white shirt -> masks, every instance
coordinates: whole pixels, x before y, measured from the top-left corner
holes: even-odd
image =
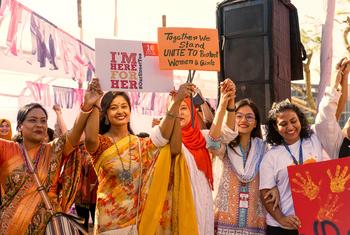
[[[315,122],[314,129],[323,147],[328,154],[332,159],[338,158],[340,148],[344,138],[341,128],[338,123],[335,116],[337,108],[339,98],[341,93],[335,89],[330,87],[327,87],[324,95],[319,105],[319,110]]]
[[[277,186],[280,194],[280,207],[283,214],[287,216],[295,214],[289,181],[287,167],[291,165],[294,165],[293,160],[290,154],[282,144],[271,148],[264,156],[260,166],[260,184],[259,189],[270,189]],[[303,163],[323,161],[324,157],[323,150],[320,142],[315,134],[312,134],[310,138],[304,139],[302,143],[303,157]],[[289,146],[291,152],[296,159],[299,160],[299,152],[300,140]],[[272,226],[283,227],[269,214],[267,214],[266,221],[268,225]]]

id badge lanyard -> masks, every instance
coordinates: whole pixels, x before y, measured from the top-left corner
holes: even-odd
[[[299,163],[297,160],[293,154],[292,154],[290,149],[288,145],[285,143],[283,144],[286,149],[289,153],[295,165],[302,165],[303,163],[303,157],[302,144],[303,140],[301,138],[300,142],[299,151]]]

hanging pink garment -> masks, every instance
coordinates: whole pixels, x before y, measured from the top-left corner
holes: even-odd
[[[73,88],[63,87],[53,86],[54,98],[54,103],[61,106],[62,107],[69,109],[73,108],[74,100],[74,94],[75,92]]]
[[[128,94],[130,98],[131,106],[133,110],[136,110],[139,100],[139,97],[140,93],[138,92],[128,92]]]
[[[38,93],[39,99],[44,106],[49,106],[51,102],[50,103],[50,98],[49,85],[41,82],[34,82],[33,84]]]
[[[12,0],[3,0],[0,7],[0,27],[2,22],[2,21],[4,18],[6,12],[10,7],[11,1],[14,1]]]
[[[85,90],[81,88],[76,88],[78,89],[74,89],[74,103],[77,103],[79,105],[83,103],[84,92]]]
[[[69,74],[70,69],[69,68],[69,56],[70,52],[68,44],[68,42],[66,43],[65,37],[67,37],[67,35],[61,30],[57,30],[57,36],[59,48],[61,58],[63,65],[64,70],[66,74]]]
[[[51,99],[50,86],[47,84],[40,82],[35,82],[27,81],[26,84],[27,84],[27,88],[31,91],[32,94],[35,102],[39,102],[40,103],[44,106],[51,106]]]
[[[167,109],[168,98],[169,94],[167,93],[156,93],[156,97],[154,101],[154,116],[163,116]]]
[[[84,81],[85,80],[84,75],[84,61],[81,60],[80,46],[80,42],[77,40],[73,38],[66,33],[60,30],[57,30],[57,37],[64,69],[67,74],[72,74],[72,75],[76,80],[80,80]]]
[[[13,55],[17,56],[17,48],[16,44],[17,42],[16,38],[19,22],[20,24],[20,21],[22,9],[18,4],[17,1],[13,1],[15,0],[11,1],[10,12],[11,10],[11,18],[8,31],[7,38],[7,44],[9,48],[9,50]]]

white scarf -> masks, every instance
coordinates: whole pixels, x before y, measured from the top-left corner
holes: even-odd
[[[234,147],[235,151],[227,145],[227,155],[237,176],[242,183],[247,183],[253,180],[258,172],[262,158],[266,150],[266,146],[264,141],[259,138],[253,138],[251,141],[251,145],[250,150],[248,154],[245,169],[243,166],[243,160],[242,156],[237,154],[241,152],[239,146]]]

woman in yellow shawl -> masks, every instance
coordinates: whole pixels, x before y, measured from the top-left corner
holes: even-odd
[[[95,233],[106,234],[127,234],[135,223],[139,222],[149,186],[151,176],[161,147],[166,145],[171,136],[176,115],[173,113],[177,113],[181,102],[184,98],[194,91],[194,85],[190,84],[182,84],[175,98],[166,115],[162,120],[159,126],[155,126],[151,134],[150,138],[139,138],[134,135],[130,127],[130,123],[131,107],[129,98],[126,93],[117,91],[111,92],[107,92],[102,99],[101,104],[101,114],[96,110],[93,111],[88,121],[85,132],[85,141],[86,147],[92,157],[94,167],[98,177],[99,184],[97,192],[97,205],[95,217]]]
[[[41,196],[37,190],[37,186],[28,168],[24,152],[27,151],[29,160],[31,161],[37,174],[46,190],[50,200],[56,211],[67,211],[69,208],[74,198],[80,169],[79,164],[79,156],[75,155],[75,148],[85,127],[86,122],[90,113],[93,109],[93,104],[101,97],[98,80],[92,82],[85,95],[81,110],[72,129],[67,134],[48,143],[43,142],[47,132],[47,112],[39,103],[31,103],[23,107],[18,111],[17,120],[17,129],[24,139],[21,144],[15,142],[0,139],[0,183],[4,188],[5,192],[0,209],[0,234],[18,235],[19,234],[44,234],[46,225],[51,216],[46,209]],[[58,181],[62,182],[61,189],[62,190],[58,191]],[[60,175],[63,164],[65,165],[62,175]]]

